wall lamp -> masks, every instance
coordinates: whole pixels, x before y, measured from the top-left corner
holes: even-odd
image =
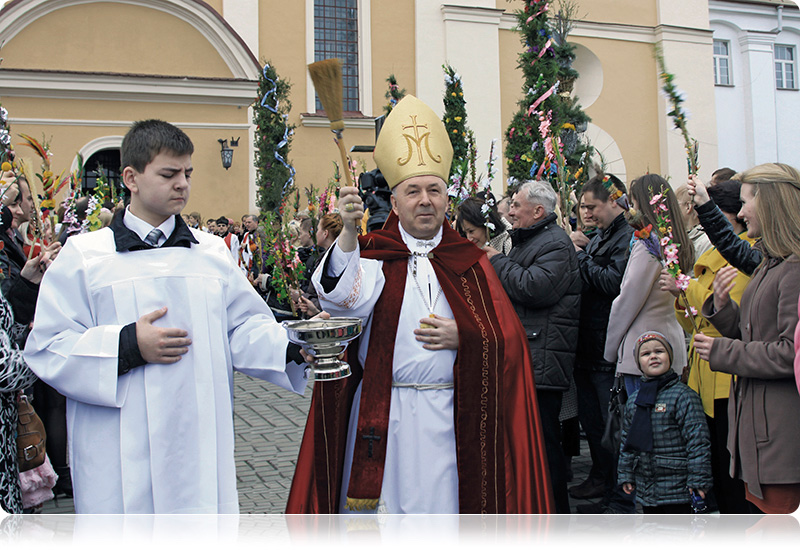
[[[217,139],[221,146],[221,155],[222,165],[226,170],[230,168],[232,164],[233,154],[233,149],[230,147],[237,147],[239,142],[239,138],[235,139],[231,136],[230,143],[229,147],[227,139]]]

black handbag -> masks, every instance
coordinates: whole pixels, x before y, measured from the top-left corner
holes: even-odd
[[[608,407],[608,415],[604,432],[601,441],[602,446],[608,451],[616,456],[620,449],[623,418],[627,396],[624,380],[624,376],[616,376],[610,392],[610,399]]]

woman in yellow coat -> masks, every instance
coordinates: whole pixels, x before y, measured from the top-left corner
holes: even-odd
[[[711,371],[707,361],[700,359],[692,345],[689,351],[689,362],[690,372],[687,384],[700,395],[711,435],[712,451],[712,471],[714,482],[714,493],[721,513],[748,513],[742,480],[730,478],[730,454],[726,447],[728,426],[727,407],[731,383],[731,374]],[[721,336],[711,323],[699,314],[703,303],[713,294],[713,281],[718,271],[729,264],[715,247],[700,255],[694,266],[694,276],[685,292],[690,306],[698,313],[695,317],[697,328],[704,334],[714,337]],[[726,181],[708,189],[708,194],[720,209],[739,237],[753,245],[754,239],[746,237],[746,226],[737,216],[741,206],[739,181]],[[687,315],[682,301],[676,298],[675,303],[676,317],[686,332],[694,336],[692,324]],[[750,277],[739,271],[734,288],[729,295],[738,304]],[[677,296],[678,290],[671,276],[664,270],[660,280],[662,290],[668,290]]]

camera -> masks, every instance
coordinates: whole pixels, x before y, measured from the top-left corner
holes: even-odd
[[[373,170],[360,174],[359,179],[359,195],[364,204],[364,208],[369,210],[369,217],[367,223],[367,230],[368,232],[382,227],[388,217],[391,207],[390,197],[391,191],[386,180],[378,169]]]

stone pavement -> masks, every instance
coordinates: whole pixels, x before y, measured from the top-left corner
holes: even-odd
[[[234,413],[235,447],[240,508],[242,514],[253,513],[276,514],[284,512],[308,410],[313,383],[308,385],[304,397],[239,373],[234,373]],[[578,483],[586,478],[591,464],[586,441],[581,439],[581,455],[573,459],[572,466],[574,478],[570,485]],[[45,504],[42,513],[74,514],[72,500],[62,497],[56,501],[52,500]],[[591,502],[569,499],[573,513],[577,504]]]

